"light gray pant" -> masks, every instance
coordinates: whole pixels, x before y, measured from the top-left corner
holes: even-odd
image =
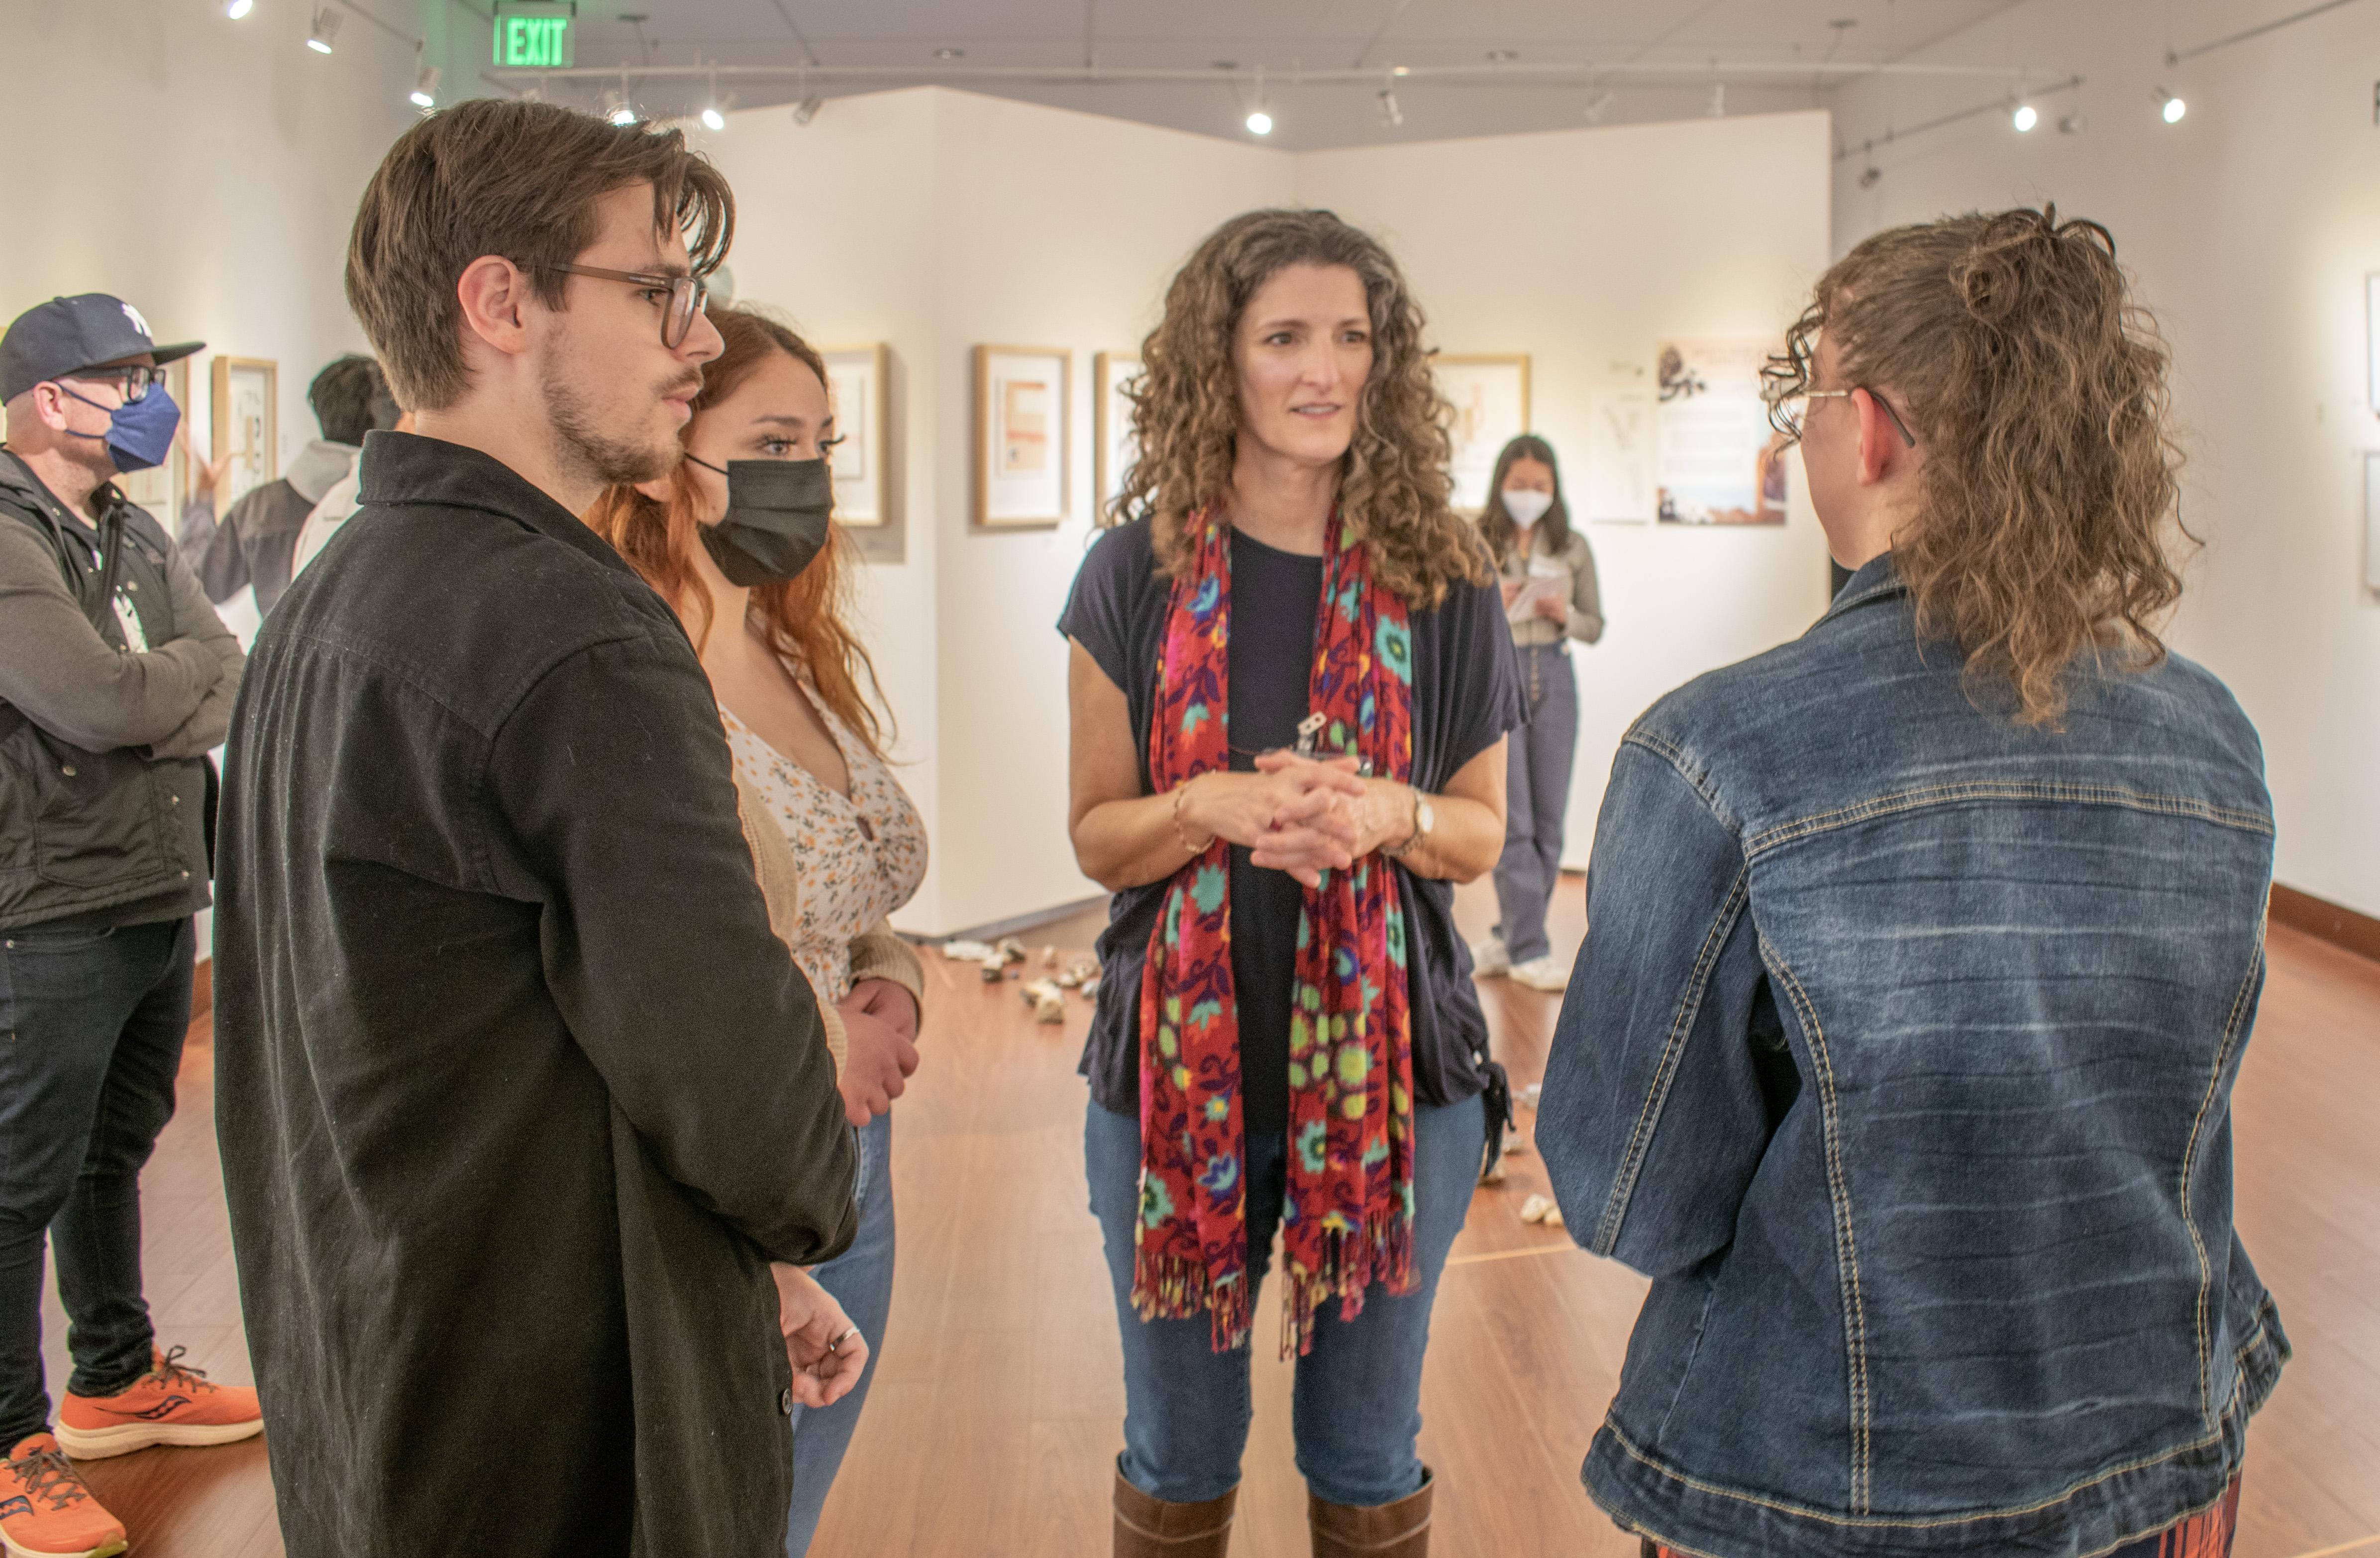
[[[1529,718],[1529,724],[1512,732],[1508,750],[1507,828],[1503,850],[1493,874],[1501,918],[1497,931],[1515,965],[1550,953],[1546,926],[1547,909],[1559,879],[1565,815],[1574,761],[1578,723],[1577,691],[1566,639],[1554,644],[1516,648]]]

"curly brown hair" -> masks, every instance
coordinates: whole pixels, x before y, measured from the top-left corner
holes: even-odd
[[[1365,286],[1373,336],[1373,363],[1357,408],[1355,432],[1341,467],[1341,516],[1368,545],[1375,580],[1414,607],[1435,608],[1454,581],[1483,582],[1488,575],[1476,533],[1450,509],[1448,408],[1433,380],[1423,335],[1426,319],[1392,258],[1378,240],[1324,210],[1264,209],[1233,217],[1205,239],[1169,287],[1162,319],[1142,347],[1143,372],[1130,392],[1139,456],[1100,520],[1110,526],[1146,513],[1160,571],[1169,576],[1189,565],[1196,544],[1184,522],[1193,512],[1228,501],[1241,424],[1233,345],[1244,310],[1268,279],[1292,265],[1343,266],[1354,272]]]
[[[1810,304],[1763,373],[1773,406],[1809,389],[1820,331],[1836,344],[1842,384],[1891,391],[1925,454],[1917,515],[1892,538],[1893,566],[1912,594],[1921,635],[1950,638],[1971,674],[2004,678],[2014,691],[2019,723],[2057,729],[2068,702],[2062,675],[2086,648],[2140,669],[2158,663],[2167,651],[2152,623],[2178,600],[2182,585],[2170,548],[2197,543],[2178,519],[2180,449],[2168,425],[2168,351],[2154,316],[2135,299],[2107,229],[2090,220],[2060,220],[2054,205],[1966,215],[1886,231],[1865,239],[1818,280]]]
[[[759,585],[750,591],[750,608],[772,651],[808,669],[821,701],[877,755],[883,755],[889,732],[877,712],[884,698],[870,658],[849,622],[856,547],[840,525],[831,527],[828,543],[813,563],[794,579]],[[690,559],[698,541],[698,501],[684,462],[672,473],[672,500],[660,503],[626,483],[607,488],[585,515],[585,523],[611,544],[674,610],[692,603],[701,627],[693,636],[698,655],[713,628],[709,600]],[[680,440],[688,437],[705,411],[727,397],[772,354],[782,353],[809,367],[823,386],[831,383],[822,355],[795,331],[752,308],[712,305],[706,312],[722,337],[722,351],[704,367],[704,381]]]

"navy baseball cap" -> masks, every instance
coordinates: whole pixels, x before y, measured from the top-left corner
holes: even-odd
[[[160,366],[203,349],[203,341],[157,347],[144,317],[131,305],[106,294],[92,293],[55,298],[20,313],[0,338],[0,403],[14,398],[37,384],[94,366],[149,353]]]

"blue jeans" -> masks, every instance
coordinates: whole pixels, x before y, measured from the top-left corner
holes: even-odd
[[[859,1152],[855,1195],[860,1215],[856,1238],[844,1254],[811,1269],[811,1275],[836,1298],[868,1345],[869,1355],[858,1383],[841,1402],[822,1409],[794,1407],[794,1485],[786,1547],[790,1558],[802,1558],[811,1544],[825,1502],[854,1434],[872,1380],[881,1358],[894,1273],[895,1212],[890,1169],[891,1116],[879,1115],[856,1134]]]
[[[1549,955],[1550,943],[1546,928],[1548,907],[1559,880],[1566,813],[1578,736],[1578,693],[1565,639],[1555,644],[1516,647],[1528,709],[1528,724],[1510,733],[1507,772],[1507,820],[1504,847],[1493,874],[1500,911],[1497,932],[1515,964]]]
[[[1330,1503],[1369,1508],[1416,1492],[1426,1475],[1415,1452],[1422,1369],[1436,1285],[1475,1187],[1484,1140],[1484,1105],[1476,1096],[1453,1105],[1415,1109],[1416,1291],[1398,1298],[1372,1286],[1359,1318],[1342,1321],[1336,1302],[1324,1305],[1315,1322],[1312,1351],[1296,1362],[1293,1411],[1297,1466],[1313,1493]],[[1101,1223],[1122,1331],[1128,1402],[1119,1471],[1143,1492],[1171,1503],[1204,1503],[1236,1486],[1252,1414],[1249,1348],[1215,1354],[1207,1317],[1142,1321],[1131,1300],[1141,1159],[1138,1122],[1093,1103],[1087,1114],[1086,1151],[1091,1209]],[[1286,1135],[1245,1143],[1251,1308],[1267,1271],[1286,1190]]]
[[[44,1239],[55,1248],[60,1296],[70,1319],[71,1393],[100,1396],[122,1390],[150,1368],[152,1331],[141,1289],[139,1175],[174,1109],[176,1079],[191,1010],[193,922],[186,919],[98,931],[23,929],[0,937],[0,1448],[48,1428],[50,1408],[40,1346]]]

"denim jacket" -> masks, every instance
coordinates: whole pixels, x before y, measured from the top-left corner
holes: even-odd
[[[1568,1225],[1581,1243],[1654,1279],[1583,1480],[1622,1527],[1717,1558],[1826,1558],[1982,1550],[2082,1556],[2160,1529],[2219,1498],[2289,1350],[2274,1308],[2233,1232],[2229,1097],[2260,991],[2273,827],[2256,733],[2218,680],[2179,656],[2141,673],[2077,663],[2062,732],[2017,725],[2005,687],[1966,678],[1953,646],[1920,640],[1888,555],[1865,566],[1803,639],[1697,680],[1657,703],[1624,737],[1603,805],[1587,891],[1590,927],[1553,1040],[1536,1138]]]

